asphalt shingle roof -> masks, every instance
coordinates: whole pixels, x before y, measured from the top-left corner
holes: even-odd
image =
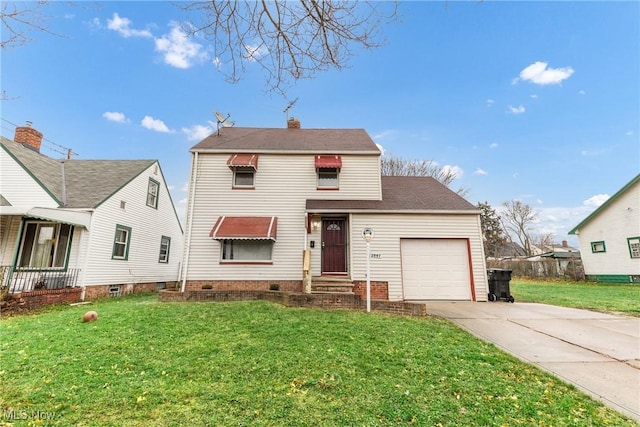
[[[66,187],[66,208],[95,208],[114,193],[157,161],[155,160],[60,160],[53,159],[6,138],[0,136],[0,145],[26,169],[61,203],[63,194],[62,188],[63,164]]]
[[[358,152],[374,154],[380,152],[376,145],[364,129],[310,129],[268,128],[229,127],[220,129],[219,135],[215,132],[190,149],[194,151],[230,152],[251,152],[255,153],[266,152],[323,152],[336,154],[352,152]]]
[[[305,207],[310,210],[341,210],[345,211],[360,210],[393,211],[465,211],[474,212],[479,209],[462,197],[431,177],[383,176],[381,180],[382,184],[382,200],[322,200],[308,199]]]

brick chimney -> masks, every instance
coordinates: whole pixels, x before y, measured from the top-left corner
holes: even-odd
[[[288,119],[287,124],[287,128],[290,129],[300,129],[301,127],[301,125],[299,120],[293,117],[292,117]]]
[[[562,247],[564,248],[568,248],[568,241],[566,240],[562,240]]]
[[[15,132],[14,141],[18,143],[23,144],[24,146],[37,152],[40,152],[40,149],[43,137],[43,134],[36,129],[32,127],[32,121],[27,121],[25,126],[20,127],[16,127]]]

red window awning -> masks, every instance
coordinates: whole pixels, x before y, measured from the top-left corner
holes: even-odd
[[[238,167],[251,167],[257,170],[258,159],[258,155],[254,154],[235,154],[231,155],[226,164],[231,168]]]
[[[217,240],[229,239],[242,240],[276,240],[277,224],[277,217],[242,217],[220,216],[214,225],[210,233],[210,237]]]
[[[315,155],[315,166],[318,170],[318,168],[336,168],[340,169],[342,165],[341,156],[335,155]]]

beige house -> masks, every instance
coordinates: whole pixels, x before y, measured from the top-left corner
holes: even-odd
[[[368,268],[373,298],[395,301],[428,300],[487,300],[487,284],[479,211],[476,207],[431,177],[385,177],[380,174],[380,150],[363,129],[302,129],[297,119],[289,119],[286,128],[222,128],[193,147],[185,233],[184,259],[180,280],[183,291],[203,288],[247,290],[277,289],[294,292],[352,292],[364,296]],[[374,235],[368,244],[362,236],[367,233]]]

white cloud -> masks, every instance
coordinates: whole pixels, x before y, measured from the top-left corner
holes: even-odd
[[[538,98],[538,95],[536,94],[533,94],[529,96],[531,97],[529,98],[536,99]]]
[[[195,125],[189,128],[182,128],[182,132],[187,135],[188,140],[193,141],[199,141],[207,137],[213,133],[215,128],[211,123],[207,126],[199,125]]]
[[[115,31],[125,38],[136,37],[151,38],[152,34],[147,30],[138,30],[129,28],[132,22],[127,18],[121,17],[116,13],[113,14],[113,19],[107,19],[107,28],[111,30]]]
[[[474,175],[488,175],[488,172],[480,168],[477,168],[475,172],[474,171]]]
[[[384,156],[386,152],[385,148],[380,144],[376,143],[376,145],[380,151],[382,156]]]
[[[394,130],[385,130],[373,136],[374,141],[375,140],[388,139],[392,139],[396,136],[396,131]]]
[[[506,112],[514,115],[523,114],[526,110],[524,106],[522,105],[515,107],[511,105],[509,105],[507,110]]]
[[[487,99],[487,101],[486,102],[488,107],[494,106],[492,105],[496,102],[492,99]]]
[[[124,114],[125,113],[119,112],[106,112],[104,113],[103,113],[102,117],[110,121],[121,123],[125,123],[129,122],[129,121]]]
[[[190,40],[185,32],[181,29],[177,23],[172,23],[172,28],[169,34],[165,34],[160,38],[155,39],[156,50],[163,53],[165,63],[174,67],[184,69],[189,68],[197,62],[204,62],[207,58],[207,54],[204,50],[202,45]]]
[[[498,143],[493,143],[491,144],[490,144],[489,148],[494,149],[498,147],[499,146]]]
[[[552,68],[548,67],[548,63],[540,61],[537,61],[523,69],[520,73],[518,78],[514,79],[512,83],[515,84],[520,80],[527,81],[540,85],[559,84],[564,80],[569,78],[574,72],[573,68],[569,67],[559,68]]]
[[[451,174],[455,179],[460,178],[464,175],[464,173],[463,169],[458,166],[446,165],[442,166],[442,171],[447,174]]]
[[[627,131],[626,133],[625,131],[625,136],[631,136],[635,133],[632,131]]]
[[[591,206],[598,207],[608,200],[611,196],[607,194],[596,194],[583,202],[583,205],[587,206]]]
[[[587,94],[586,93],[584,90],[580,90],[579,89],[578,94],[583,95]]]
[[[259,46],[249,45],[245,45],[246,53],[242,56],[246,59],[252,62],[254,62],[265,56],[269,53],[268,49],[263,45]]]
[[[147,115],[142,119],[141,124],[144,128],[155,131],[165,133],[170,133],[172,132],[165,124],[162,120],[156,119],[152,117]]]
[[[593,157],[600,156],[607,153],[610,150],[606,149],[597,149],[595,150],[581,150],[580,154],[585,157]]]

